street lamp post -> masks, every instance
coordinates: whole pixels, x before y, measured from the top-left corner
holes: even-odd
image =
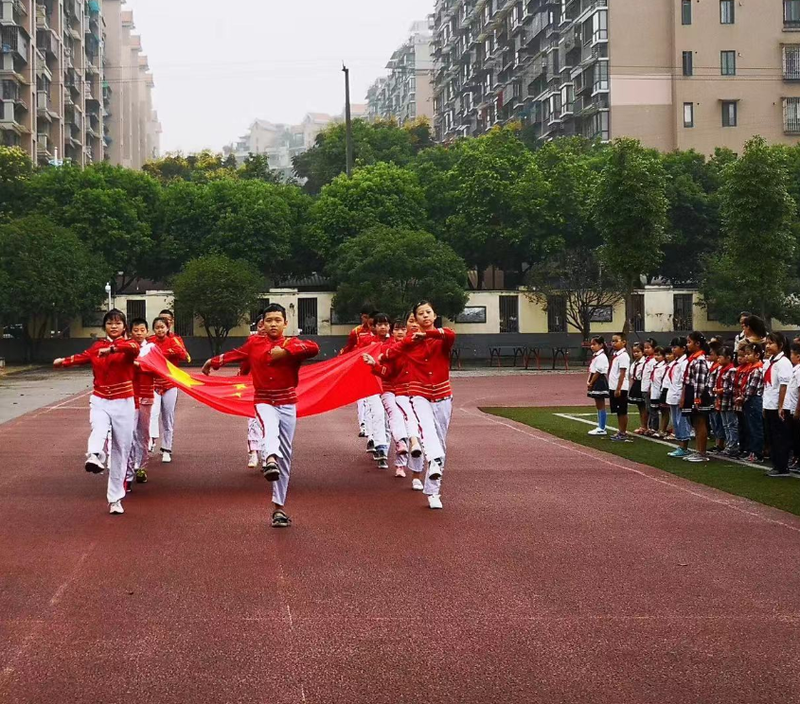
[[[111,294],[112,290],[110,282],[107,282],[105,286],[105,290],[107,297],[107,306],[109,312],[112,307],[112,301]]]

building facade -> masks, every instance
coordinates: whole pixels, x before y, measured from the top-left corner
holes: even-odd
[[[734,0],[505,0],[437,0],[434,17],[435,127],[438,138],[445,141],[461,136],[482,134],[494,125],[516,120],[528,125],[540,139],[577,135],[604,140],[628,135],[661,150],[694,149],[706,154],[721,146],[737,150],[756,133],[775,143],[795,143],[800,135],[800,0],[755,0],[745,3]]]
[[[415,22],[410,29],[410,37],[393,54],[386,66],[389,72],[387,77],[380,77],[369,89],[367,95],[367,116],[369,120],[386,119],[394,119],[401,125],[408,121],[423,117],[431,119],[433,115],[433,63],[431,53],[432,34],[430,20]]]
[[[0,144],[21,147],[36,162],[43,164],[70,161],[81,166],[106,160],[135,169],[157,152],[160,129],[152,103],[152,76],[148,70],[146,58],[140,57],[141,45],[139,37],[129,33],[133,27],[132,14],[121,10],[121,0],[0,0]],[[128,107],[129,123],[123,121],[125,103]],[[140,123],[138,130],[128,129],[134,123]]]

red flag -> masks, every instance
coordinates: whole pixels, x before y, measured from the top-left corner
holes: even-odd
[[[381,393],[381,386],[378,379],[361,359],[363,354],[377,352],[380,342],[327,361],[303,366],[299,373],[297,412],[298,417],[310,416],[333,410],[369,396]],[[170,380],[186,393],[202,403],[224,413],[246,417],[254,417],[254,391],[251,377],[214,377],[201,374],[191,374],[167,361],[157,348],[152,348],[137,360],[143,369]]]

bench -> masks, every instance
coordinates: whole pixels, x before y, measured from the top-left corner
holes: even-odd
[[[541,369],[541,362],[542,354],[545,349],[550,349],[552,361],[552,369],[556,370],[556,363],[560,357],[564,364],[564,369],[569,371],[569,348],[566,346],[555,346],[557,347],[547,348],[533,347],[529,348],[528,360],[526,362],[525,369],[529,368],[530,357],[535,358],[537,369]]]
[[[524,368],[528,368],[530,353],[530,349],[526,346],[504,345],[499,345],[495,346],[489,346],[489,366],[492,366],[493,361],[496,359],[498,368],[502,366],[502,357],[513,357],[513,366],[516,367],[518,358],[522,361]]]

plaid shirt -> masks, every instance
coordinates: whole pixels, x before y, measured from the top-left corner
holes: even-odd
[[[749,398],[763,395],[764,383],[764,378],[763,365],[759,365],[754,367],[749,373],[746,384],[744,388],[743,395],[744,401],[747,401]]]
[[[736,368],[732,364],[727,370],[719,370],[715,389],[716,399],[716,409],[720,412],[727,412],[733,410],[734,406],[735,388],[735,382]]]
[[[689,360],[684,377],[684,383],[693,387],[694,398],[700,398],[709,386],[709,368],[704,354]]]

